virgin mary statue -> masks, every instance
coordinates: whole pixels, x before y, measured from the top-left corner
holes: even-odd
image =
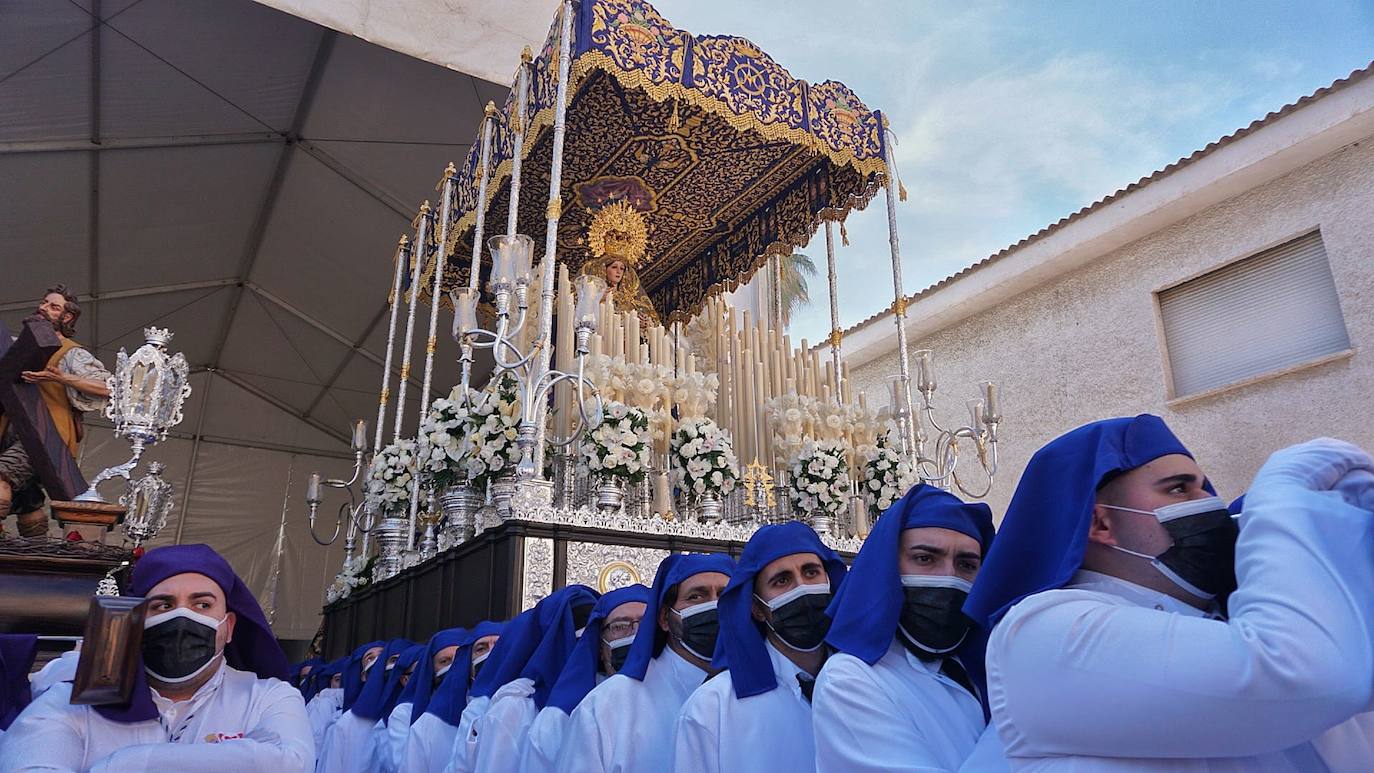
[[[625,201],[618,201],[601,208],[596,212],[588,229],[587,245],[593,257],[583,265],[582,273],[599,276],[606,281],[606,297],[610,297],[617,312],[637,311],[642,326],[659,323],[658,314],[641,286],[636,267],[643,260],[647,247],[647,226],[643,215]]]

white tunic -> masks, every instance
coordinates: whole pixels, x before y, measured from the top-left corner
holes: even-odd
[[[341,715],[341,704],[343,696],[343,688],[327,688],[317,693],[306,706],[307,714],[311,727],[314,747],[318,756],[323,747],[326,733],[329,727]]]
[[[1017,604],[993,631],[987,658],[990,700],[994,723],[1013,769],[1037,771],[1374,771],[1374,717],[1355,714],[1371,709],[1374,675],[1374,515],[1342,504],[1337,493],[1310,491],[1282,475],[1266,475],[1275,465],[1271,458],[1248,493],[1237,551],[1238,590],[1231,597],[1230,620],[1216,620],[1167,596],[1103,575],[1081,571],[1068,588],[1040,593]]]
[[[398,764],[398,773],[441,773],[449,762],[458,729],[441,720],[433,714],[426,713],[418,717],[411,726]]]
[[[20,714],[0,744],[0,773],[75,771],[127,772],[162,771],[201,773],[260,772],[306,773],[314,767],[314,755],[309,725],[299,691],[290,684],[224,666],[188,700],[174,703],[153,693],[160,718],[122,724],[105,718],[89,706],[70,704],[71,684],[63,682],[51,687]]]
[[[521,755],[519,773],[560,773],[557,763],[565,734],[570,722],[570,715],[557,707],[547,706],[537,714],[526,735],[525,745]],[[595,676],[595,682],[593,689],[608,678],[599,672]]]
[[[31,695],[31,699],[35,699],[56,683],[73,680],[75,675],[79,659],[79,651],[71,650],[49,661],[43,668],[29,676]]]
[[[439,761],[439,767],[429,769],[446,773],[472,773],[475,769],[478,744],[477,725],[491,703],[491,696],[478,696],[470,699],[461,715],[459,724],[452,736],[453,739],[447,755]]]
[[[813,725],[816,748],[816,768],[821,773],[873,772],[922,773],[958,770],[972,751],[985,727],[981,705],[975,696],[940,671],[940,661],[925,663],[894,640],[884,655],[872,666],[853,656],[839,652],[828,659],[817,680],[813,698]]]
[[[479,742],[467,755],[476,761],[472,770],[484,773],[518,773],[522,751],[529,728],[539,710],[533,699],[536,684],[528,678],[518,678],[498,689],[493,695],[489,706],[475,726],[476,732],[468,736]]]
[[[378,721],[374,727],[372,737],[369,743],[371,754],[368,770],[377,771],[381,773],[395,773],[409,733],[412,703],[398,703],[385,723]]]
[[[521,755],[519,773],[554,773],[559,770],[557,760],[565,732],[570,722],[570,716],[558,707],[548,706],[538,712],[527,733],[525,745]]]
[[[684,659],[670,648],[665,648],[661,654],[648,662],[643,682],[618,673],[609,677],[585,696],[570,716],[555,769],[561,773],[636,773],[640,771],[666,771],[671,770],[675,727],[682,706],[707,676],[706,672]]]
[[[797,675],[804,673],[769,643],[767,649],[777,682],[776,689],[742,699],[736,698],[729,672],[724,672],[709,680],[694,692],[685,704],[677,723],[673,771],[677,773],[753,773],[771,770],[786,773],[812,773],[817,769],[810,704],[803,697]]]
[[[379,721],[362,717],[350,710],[344,713],[328,728],[316,767],[317,773],[363,773],[368,770],[371,753],[369,746],[374,727]]]

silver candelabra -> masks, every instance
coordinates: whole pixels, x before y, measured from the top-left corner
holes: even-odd
[[[338,538],[346,519],[348,527],[345,533],[345,562],[353,557],[357,533],[368,534],[371,530],[372,513],[365,506],[366,499],[355,492],[354,487],[359,481],[366,466],[364,460],[368,444],[366,420],[357,420],[353,425],[351,447],[354,454],[353,471],[348,479],[324,479],[319,472],[312,472],[307,482],[306,501],[309,508],[308,524],[312,538],[322,546],[332,545]],[[317,533],[315,527],[318,508],[323,501],[323,487],[342,489],[348,494],[348,501],[341,503],[336,515],[334,533],[324,540]]]
[[[1002,417],[1000,407],[1000,389],[995,381],[979,382],[980,397],[968,400],[969,423],[959,426],[942,426],[935,416],[933,399],[937,386],[931,349],[914,352],[916,363],[916,386],[921,398],[915,417],[907,408],[908,380],[899,374],[889,378],[892,411],[897,418],[903,455],[913,459],[915,471],[923,482],[946,489],[954,488],[970,498],[981,498],[989,493],[998,465],[998,430]],[[959,475],[961,441],[972,446],[987,483],[979,489],[971,489]]]

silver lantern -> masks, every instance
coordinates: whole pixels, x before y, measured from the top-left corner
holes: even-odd
[[[86,502],[105,502],[97,490],[99,483],[114,477],[122,477],[127,481],[146,448],[166,438],[168,431],[183,420],[182,406],[191,389],[188,380],[189,367],[182,353],[169,355],[166,348],[174,335],[170,330],[154,327],[144,328],[145,342],[131,357],[122,347],[118,354],[115,372],[107,381],[111,395],[104,415],[114,423],[114,435],[129,439],[133,456],[123,464],[105,469],[91,481],[88,490],[75,499]]]

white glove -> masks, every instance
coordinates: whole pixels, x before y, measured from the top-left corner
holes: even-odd
[[[1330,438],[1319,438],[1279,450],[1272,454],[1256,475],[1252,489],[1262,488],[1266,482],[1272,485],[1297,485],[1313,490],[1322,491],[1334,489],[1349,474],[1357,471],[1374,475],[1374,459],[1362,449],[1347,442]],[[1368,479],[1361,475],[1351,476],[1350,487],[1357,497],[1374,497],[1374,493],[1369,490]]]
[[[1374,472],[1364,469],[1357,469],[1345,475],[1335,486],[1335,490],[1339,492],[1347,503],[1370,512],[1374,512]]]

